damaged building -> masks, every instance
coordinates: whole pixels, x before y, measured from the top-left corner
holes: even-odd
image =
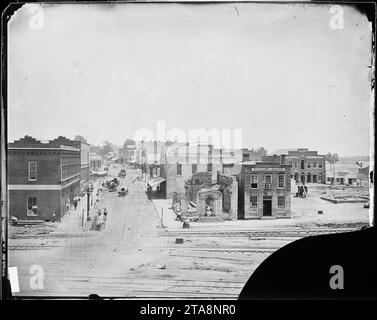
[[[191,145],[188,143],[184,144],[176,143],[165,148],[161,155],[160,175],[165,181],[166,186],[165,189],[167,198],[173,198],[176,194],[182,197],[186,195],[185,183],[196,173],[207,173],[211,178],[211,184],[217,184],[217,172],[224,173],[224,164],[233,164],[240,161],[234,152],[222,149],[217,149],[212,145]]]
[[[217,180],[215,184],[212,183],[212,177],[210,172],[193,173],[192,177],[185,182],[185,188],[186,192],[185,197],[180,199],[182,213],[198,216],[199,219],[204,220],[222,219],[233,220],[237,219],[237,213],[238,207],[237,203],[238,195],[238,184],[235,176],[231,176],[217,172]]]

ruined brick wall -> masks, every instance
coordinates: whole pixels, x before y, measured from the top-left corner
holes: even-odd
[[[235,176],[231,176],[219,173],[217,182],[222,193],[223,199],[222,203],[223,205],[223,209],[224,213],[230,214],[229,218],[233,219],[237,219],[238,213],[238,184],[237,180]]]
[[[208,188],[211,187],[212,183],[212,174],[209,172],[195,172],[197,173],[193,173],[191,179],[189,179],[185,182],[186,196],[187,200],[196,202],[197,200],[197,195],[200,190],[204,188]]]

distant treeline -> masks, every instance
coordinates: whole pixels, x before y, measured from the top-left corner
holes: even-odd
[[[343,163],[352,164],[357,162],[355,161],[362,161],[360,162],[366,161],[370,161],[370,157],[368,156],[354,156],[350,157],[340,157],[339,159],[339,163]]]

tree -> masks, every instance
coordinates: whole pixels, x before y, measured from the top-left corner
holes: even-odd
[[[103,146],[102,146],[100,150],[100,154],[103,156],[108,154],[109,153],[113,151],[113,149],[111,143],[107,141],[105,141]]]
[[[73,139],[76,141],[81,141],[87,143],[87,141],[84,137],[80,135],[75,135],[77,136]]]
[[[263,156],[266,156],[267,155],[267,151],[264,147],[260,147],[256,149],[255,152]]]
[[[126,139],[123,145],[123,148],[126,148],[127,145],[134,145],[136,144],[134,140],[130,139]]]

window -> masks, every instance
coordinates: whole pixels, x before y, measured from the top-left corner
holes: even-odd
[[[279,175],[278,176],[278,188],[285,188],[285,175],[281,174]]]
[[[258,210],[257,196],[250,196],[250,205],[251,211],[255,211],[254,212]]]
[[[278,196],[278,208],[280,209],[284,209],[285,207],[285,197],[283,196]]]
[[[305,161],[303,160],[301,160],[301,169],[305,169]]]
[[[322,162],[319,162],[319,163],[318,167],[321,168],[322,168]]]
[[[197,171],[197,164],[192,164],[192,173],[196,173]]]
[[[182,164],[177,163],[177,175],[182,175]]]
[[[27,200],[27,216],[37,216],[37,198],[33,197],[28,197]]]
[[[207,166],[207,172],[212,172],[212,163],[208,163]]]
[[[311,168],[311,163],[309,161],[307,164],[307,168]]]
[[[272,177],[271,175],[266,175],[265,178],[265,189],[271,189],[271,185]]]
[[[258,187],[258,175],[254,174],[251,174],[250,179],[250,188],[253,189],[257,189]]]
[[[313,164],[313,168],[316,168],[316,164],[318,163],[314,162]]]
[[[28,162],[28,180],[31,181],[36,181],[37,179],[37,162],[35,161],[32,161]]]
[[[298,164],[296,160],[294,163],[294,167],[297,168],[298,166]]]

